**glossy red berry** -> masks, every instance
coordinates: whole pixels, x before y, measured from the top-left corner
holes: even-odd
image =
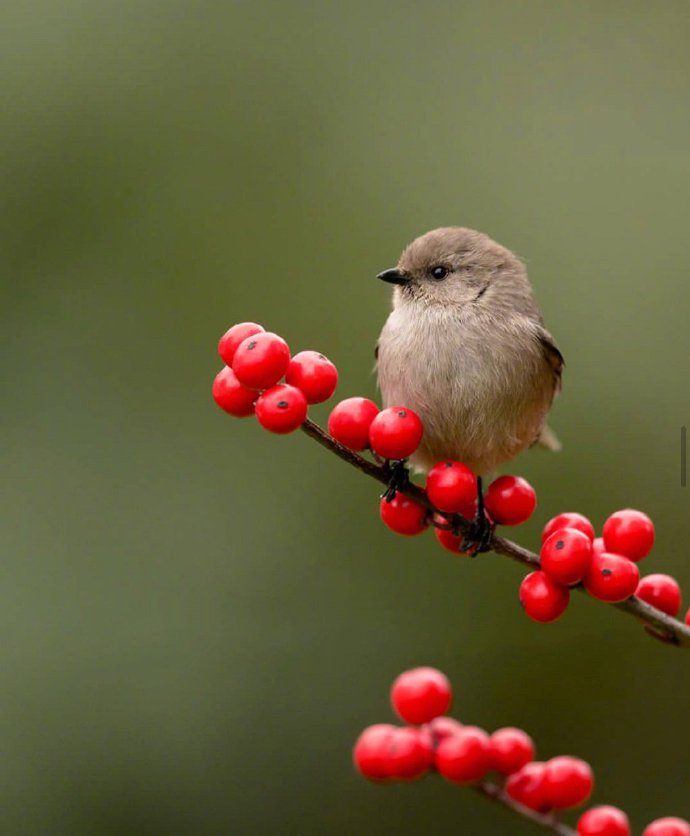
[[[576,512],[565,512],[556,516],[547,522],[542,532],[542,544],[556,531],[567,528],[579,530],[587,536],[592,542],[595,538],[595,533],[593,525],[588,518],[581,514]]]
[[[372,401],[362,397],[353,397],[344,400],[337,404],[331,412],[328,421],[328,432],[338,442],[349,449],[355,451],[361,451],[367,449],[369,445],[369,429],[372,422],[379,413],[379,407]]]
[[[636,589],[635,595],[647,603],[673,617],[677,616],[681,607],[681,591],[676,579],[666,574],[657,573],[642,577]]]
[[[399,780],[413,780],[422,776],[429,770],[434,761],[434,755],[430,740],[423,730],[415,728],[405,727],[394,729],[387,741],[388,754],[387,761],[390,777]]]
[[[274,433],[285,434],[292,432],[299,428],[306,419],[308,407],[306,399],[300,390],[286,384],[277,384],[260,395],[256,403],[256,416],[261,426]]]
[[[551,805],[546,794],[545,780],[546,764],[538,761],[532,761],[524,766],[517,772],[510,775],[506,783],[505,788],[506,794],[524,806],[535,811],[545,813],[551,809]]]
[[[490,737],[491,768],[506,776],[515,773],[534,759],[535,751],[534,743],[528,734],[521,729],[509,727],[496,730]]]
[[[377,724],[368,727],[361,733],[353,748],[353,760],[356,768],[366,778],[377,781],[385,780],[390,777],[389,750],[389,741],[396,727],[390,724]]]
[[[218,406],[235,417],[244,417],[254,414],[254,405],[259,395],[257,391],[244,386],[239,382],[231,368],[225,367],[216,375],[213,385],[213,397]]]
[[[446,716],[439,716],[430,721],[424,728],[428,735],[433,749],[436,750],[440,742],[450,736],[455,734],[464,727],[460,722],[453,718]]]
[[[606,521],[603,528],[603,537],[607,552],[623,555],[634,561],[638,561],[645,557],[651,550],[654,543],[655,533],[654,526],[650,518],[643,512],[631,509],[626,509],[613,513]]]
[[[265,389],[269,388],[278,382],[286,372],[290,359],[290,351],[286,342],[276,334],[269,332],[263,332],[249,337],[242,341],[235,351],[232,367],[239,381],[250,388],[259,389]]]
[[[427,517],[427,509],[423,506],[398,491],[392,500],[388,502],[385,497],[380,500],[380,516],[385,525],[396,533],[408,536],[420,535],[428,526]]]
[[[690,836],[690,824],[686,820],[674,817],[665,817],[656,820],[649,824],[643,832],[642,836]]]
[[[566,611],[569,601],[570,594],[568,588],[556,583],[544,571],[535,571],[526,576],[522,581],[519,592],[520,601],[526,613],[532,620],[542,623],[547,623],[555,621]]]
[[[581,836],[630,836],[631,832],[627,815],[621,809],[608,805],[600,805],[587,810],[579,819],[577,825],[577,833]]]
[[[490,756],[489,737],[482,729],[472,726],[463,726],[459,731],[446,737],[439,743],[435,756],[435,765],[439,773],[449,780],[458,783],[470,783],[481,780],[486,774],[490,767]]]
[[[391,407],[381,411],[373,420],[369,429],[369,441],[372,450],[384,459],[393,460],[402,460],[413,454],[420,444],[423,434],[423,426],[418,416],[411,410],[404,407]]]
[[[406,722],[414,724],[421,724],[426,723],[446,713],[450,706],[452,698],[452,689],[446,676],[439,670],[429,667],[419,667],[401,673],[394,682],[391,689],[391,702],[394,710]]]
[[[580,583],[588,570],[592,557],[592,542],[587,535],[577,529],[561,529],[554,532],[543,544],[540,555],[541,566],[543,571],[554,581],[559,584],[568,586]]]
[[[264,328],[256,323],[244,322],[232,326],[219,340],[218,349],[219,354],[228,367],[232,365],[235,353],[239,345],[248,337],[264,332]]]
[[[584,586],[593,597],[606,602],[613,603],[624,601],[635,593],[639,582],[639,571],[635,563],[623,556],[605,552],[593,555],[588,572],[584,578]]]
[[[434,507],[445,513],[459,513],[473,504],[477,498],[477,482],[475,474],[465,465],[459,462],[449,460],[437,464],[429,471],[426,483],[427,496]]]
[[[295,355],[289,362],[285,376],[287,383],[300,389],[304,394],[309,404],[317,404],[327,400],[334,394],[338,380],[338,373],[335,365],[322,354],[315,351],[304,351]]]
[[[592,547],[592,551],[593,555],[599,555],[605,552],[606,550],[603,538],[599,537],[593,540]]]
[[[462,535],[455,535],[451,530],[434,528],[436,538],[440,545],[445,549],[454,554],[464,556],[468,556],[470,553],[461,549],[461,545],[464,539]]]
[[[566,809],[578,806],[586,802],[591,794],[594,783],[594,777],[590,766],[583,760],[570,756],[561,756],[554,758],[547,762],[544,780],[546,797],[551,807],[558,809]]]
[[[497,523],[503,525],[518,525],[529,519],[536,507],[536,493],[530,484],[522,477],[506,475],[498,478],[491,483],[485,495],[485,505],[492,519]]]

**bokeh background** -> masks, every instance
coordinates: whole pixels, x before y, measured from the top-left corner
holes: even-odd
[[[643,569],[672,572],[690,590],[690,493],[680,485],[680,427],[689,422],[690,7],[687,2],[350,2],[31,2],[5,4],[0,12],[2,219],[2,556],[0,567],[0,832],[10,834],[528,834],[532,829],[469,792],[435,781],[380,789],[353,775],[349,747],[364,724],[391,719],[386,690],[398,671],[418,663],[440,666],[457,685],[457,716],[490,729],[513,723],[530,729],[544,757],[568,751],[591,760],[599,777],[595,800],[624,806],[638,831],[661,813],[690,816],[689,658],[649,638],[635,621],[581,595],[558,624],[540,627],[526,620],[516,600],[521,569],[502,558],[454,559],[427,536],[409,540],[390,534],[377,519],[378,487],[302,436],[276,437],[222,414],[210,399],[218,336],[233,322],[254,319],[285,335],[294,350],[317,347],[339,364],[342,395],[375,395],[372,348],[388,308],[389,289],[373,280],[411,238],[437,225],[463,224],[484,230],[525,257],[548,324],[567,358],[564,391],[551,421],[565,444],[563,454],[532,453],[511,466],[538,487],[537,516],[514,536],[534,547],[541,525],[557,511],[580,509],[600,525],[609,512],[626,505],[645,509],[658,524],[658,544]],[[325,421],[328,405],[311,411]]]

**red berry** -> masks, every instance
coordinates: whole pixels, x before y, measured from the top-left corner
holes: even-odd
[[[586,516],[576,512],[564,512],[551,519],[545,526],[542,532],[542,544],[556,531],[567,528],[578,530],[587,535],[591,542],[595,537],[595,532],[592,524]]]
[[[434,466],[429,472],[427,477],[426,488],[427,495],[430,501],[437,509],[446,513],[458,513],[472,505],[477,500],[477,482],[475,474],[465,465],[459,462],[451,461],[444,461]]]
[[[388,749],[388,743],[392,733],[396,731],[396,727],[390,724],[378,724],[367,727],[361,734],[355,744],[353,752],[353,760],[356,768],[363,776],[371,780],[384,780],[390,776]]]
[[[228,367],[232,365],[235,353],[239,345],[248,337],[264,332],[264,328],[256,323],[247,322],[234,325],[220,338],[218,346],[219,354]]]
[[[300,390],[286,384],[277,384],[260,395],[256,403],[256,416],[261,426],[274,433],[281,434],[287,434],[299,428],[306,419],[308,407],[306,399]]]
[[[588,571],[584,578],[584,586],[591,595],[597,599],[611,603],[622,602],[634,594],[639,582],[639,571],[635,563],[623,556],[604,552],[593,556]]]
[[[464,727],[461,723],[453,718],[446,716],[440,716],[435,718],[424,727],[429,736],[434,751],[441,742],[450,736],[455,734]]]
[[[216,375],[213,385],[213,397],[218,406],[235,417],[245,417],[254,414],[254,405],[259,394],[257,391],[244,386],[239,382],[231,368],[225,367]]]
[[[551,809],[551,805],[546,795],[545,788],[546,763],[534,761],[525,765],[517,772],[509,776],[505,786],[506,793],[517,802],[530,809],[544,813]]]
[[[606,550],[603,538],[599,537],[593,540],[592,547],[592,551],[593,555],[599,555],[605,552]]]
[[[417,724],[426,723],[446,713],[450,706],[452,697],[452,692],[450,684],[446,676],[439,670],[429,667],[419,667],[401,673],[394,682],[391,689],[391,700],[393,708],[400,717],[408,723]]]
[[[344,400],[337,404],[331,412],[328,421],[328,433],[337,441],[344,446],[354,451],[363,451],[369,446],[369,429],[372,422],[379,412],[378,406],[372,401],[362,397],[353,397]]]
[[[645,557],[652,549],[655,535],[654,526],[650,518],[642,512],[630,508],[613,513],[606,521],[603,528],[603,537],[607,552],[623,555],[636,562]]]
[[[385,525],[398,534],[409,536],[420,534],[428,527],[427,516],[427,509],[423,506],[399,492],[398,491],[390,502],[385,497],[380,500],[380,516]]]
[[[410,456],[418,447],[423,435],[423,427],[419,418],[413,411],[403,407],[391,407],[381,411],[374,419],[369,429],[369,440],[372,450],[380,456],[389,460],[401,460]]]
[[[684,620],[686,625],[690,626],[690,609],[688,609],[687,613],[686,611],[685,619]]]
[[[552,759],[546,763],[545,779],[545,793],[551,807],[558,809],[566,809],[578,806],[586,802],[593,789],[594,779],[591,767],[583,760],[569,756],[560,756]]]
[[[690,836],[690,824],[686,820],[674,817],[664,817],[656,820],[649,824],[643,832],[642,836]]]
[[[536,507],[536,493],[529,483],[521,477],[509,475],[500,477],[492,482],[485,495],[485,505],[491,517],[496,523],[504,525],[518,525],[529,519]]]
[[[527,733],[519,729],[511,727],[507,727],[495,731],[490,738],[491,768],[506,776],[516,772],[533,760],[535,753],[534,743]]]
[[[420,777],[428,771],[434,762],[434,755],[430,740],[423,730],[407,727],[394,729],[387,741],[387,761],[390,777],[402,780],[412,780]]]
[[[521,583],[519,594],[520,601],[528,617],[540,623],[548,623],[556,620],[564,613],[568,606],[570,594],[568,588],[557,584],[544,571],[535,571],[526,576]]]
[[[240,343],[234,355],[233,364],[233,369],[239,381],[250,388],[259,389],[266,389],[276,384],[285,373],[290,360],[290,352],[287,343],[279,336],[270,332],[263,332],[247,338]]]
[[[286,382],[300,389],[304,394],[309,404],[316,404],[328,400],[333,394],[336,388],[338,380],[338,373],[335,365],[322,354],[315,351],[304,351],[295,355],[289,362],[286,373]]]
[[[673,617],[677,616],[681,607],[681,590],[676,580],[668,575],[659,573],[646,576],[640,580],[635,595],[647,603]]]
[[[461,545],[463,541],[463,535],[457,536],[450,530],[434,528],[435,534],[437,540],[443,548],[451,552],[451,553],[463,556],[468,556],[470,552],[461,550]]]
[[[592,558],[592,542],[587,535],[576,529],[561,529],[554,532],[544,543],[541,550],[540,557],[542,570],[555,582],[567,586],[577,584],[582,580],[588,569]]]
[[[630,836],[631,831],[627,815],[621,810],[615,807],[607,805],[600,805],[587,810],[580,818],[577,824],[577,833],[581,836]]]
[[[482,729],[472,726],[463,726],[459,731],[446,737],[439,743],[435,757],[435,764],[439,773],[449,780],[459,783],[469,783],[481,780],[486,774],[490,767],[490,758],[489,737]]]

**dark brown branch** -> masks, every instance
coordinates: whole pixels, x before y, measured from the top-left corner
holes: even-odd
[[[498,786],[487,781],[472,786],[477,792],[487,798],[500,804],[537,825],[543,829],[562,836],[577,836],[576,831],[559,821],[552,815],[538,813],[518,803],[511,798]]]
[[[651,633],[665,642],[684,647],[690,647],[690,627],[636,597],[632,597],[613,606],[644,622],[652,628]],[[388,482],[388,475],[384,467],[369,461],[338,443],[320,427],[308,418],[302,426],[302,430],[310,437],[348,463],[384,485]],[[494,534],[490,543],[491,551],[508,557],[532,569],[539,569],[540,564],[538,555],[511,541]],[[422,488],[411,483],[401,491],[430,510],[435,511]],[[457,517],[455,521],[460,531],[464,532],[468,531],[469,523],[463,517]],[[577,586],[578,591],[584,591],[583,586]]]

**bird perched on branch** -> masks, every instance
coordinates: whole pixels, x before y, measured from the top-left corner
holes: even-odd
[[[473,541],[476,551],[484,550],[492,531],[483,509],[481,478],[528,447],[539,445],[554,450],[561,449],[557,438],[544,421],[560,388],[564,360],[550,333],[546,330],[523,263],[516,255],[481,232],[461,227],[444,227],[424,234],[405,247],[396,267],[379,273],[377,278],[395,285],[392,311],[383,328],[376,349],[378,380],[385,406],[405,406],[417,412],[424,425],[423,442],[410,461],[415,468],[424,472],[440,461],[450,459],[463,462],[478,475],[479,511],[467,542]],[[393,473],[393,490],[401,477],[401,470]]]

